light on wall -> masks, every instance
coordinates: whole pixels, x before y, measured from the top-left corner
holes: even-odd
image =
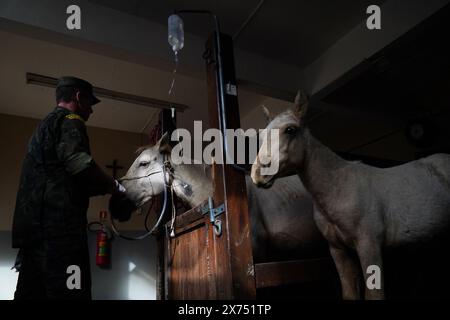
[[[0,300],[11,300],[14,298],[14,294],[16,287],[18,277],[18,273],[12,270],[10,265],[5,266],[1,265],[0,268],[1,289],[0,292]]]

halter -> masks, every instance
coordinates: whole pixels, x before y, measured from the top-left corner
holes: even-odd
[[[163,172],[163,174],[166,169],[169,173],[169,177],[172,177],[173,179],[173,173],[174,169],[171,164],[166,155],[164,155],[163,170],[159,170],[153,171],[145,175],[136,177],[125,177],[119,180],[124,181],[129,181],[141,179],[146,178],[154,174],[162,172]],[[164,181],[165,185],[169,187],[171,186],[171,182],[170,181],[170,185],[167,185],[165,181]],[[165,174],[164,176],[164,180],[165,180]]]
[[[111,215],[110,216],[110,220],[112,229],[115,234],[120,237],[129,240],[141,240],[145,238],[154,233],[154,232],[159,226],[166,210],[168,196],[166,187],[170,187],[172,195],[172,213],[171,232],[171,236],[174,237],[174,231],[173,227],[175,219],[176,214],[176,210],[174,205],[173,194],[173,188],[172,184],[173,180],[173,172],[174,170],[169,160],[165,154],[164,159],[162,170],[153,171],[146,175],[137,177],[127,178],[123,178],[122,181],[125,180],[129,181],[132,180],[136,180],[148,177],[154,174],[161,172],[163,173],[164,185],[166,186],[164,189],[164,200],[162,208],[158,219],[153,228],[146,233],[140,236],[134,237],[130,237],[123,235],[118,231]],[[166,179],[166,169],[169,173],[169,184],[167,184]]]

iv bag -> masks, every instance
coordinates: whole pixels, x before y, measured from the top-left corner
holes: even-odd
[[[183,48],[184,44],[184,30],[183,21],[178,15],[174,14],[173,14],[169,16],[168,21],[168,41],[171,46],[173,51],[177,52]]]

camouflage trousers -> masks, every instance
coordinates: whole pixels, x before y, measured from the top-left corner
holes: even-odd
[[[91,300],[91,279],[88,248],[87,241],[60,238],[45,240],[38,244],[20,249],[16,264],[19,271],[19,276],[15,293],[14,300],[47,299],[78,299]],[[79,276],[78,286],[74,287],[72,282],[76,281],[75,276]],[[74,267],[78,267],[77,272],[74,272]]]

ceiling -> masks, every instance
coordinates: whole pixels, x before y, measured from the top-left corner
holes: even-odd
[[[305,67],[319,57],[324,51],[355,26],[365,19],[367,6],[373,4],[381,4],[386,0],[342,0],[338,1],[320,0],[313,1],[303,0],[287,0],[281,1],[265,0],[252,20],[235,41],[236,47],[285,63],[301,67]],[[168,16],[176,9],[197,9],[213,11],[220,19],[222,33],[234,35],[262,0],[230,0],[226,1],[210,0],[190,0],[188,6],[186,1],[178,0],[157,1],[137,0],[89,0],[91,2],[159,23],[166,25]],[[183,19],[186,32],[205,37],[212,31],[207,17],[202,18],[197,15],[184,15]]]
[[[350,113],[376,110],[381,114],[400,120],[397,130],[406,132],[410,125],[419,123],[424,132],[422,140],[411,142],[417,145],[416,158],[439,152],[450,153],[450,145],[447,138],[450,133],[450,90],[450,45],[448,41],[450,30],[447,25],[450,18],[450,5],[447,6],[411,30],[378,53],[366,70],[326,96],[323,101],[337,106]]]
[[[411,30],[382,50],[373,57],[371,62],[363,72],[335,90],[322,100],[326,102],[348,108],[376,108],[380,110],[395,112],[407,119],[408,116],[415,117],[430,113],[442,113],[442,108],[449,109],[448,100],[438,103],[437,97],[448,92],[450,81],[450,75],[447,71],[450,67],[450,45],[447,41],[450,31],[447,25],[450,18],[450,6],[447,6]],[[444,94],[443,99],[448,95]]]

